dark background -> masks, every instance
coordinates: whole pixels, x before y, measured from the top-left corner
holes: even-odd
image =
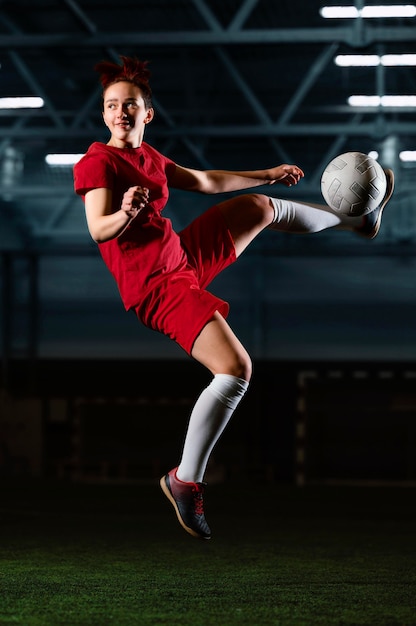
[[[81,479],[145,480],[176,461],[190,408],[210,376],[170,341],[140,326],[133,316],[124,312],[114,283],[87,232],[82,201],[74,195],[71,168],[49,168],[43,160],[48,152],[84,152],[92,141],[107,141],[100,111],[100,88],[92,66],[104,58],[116,60],[121,53],[150,60],[156,115],[146,139],[180,164],[200,168],[255,169],[283,162],[296,163],[305,170],[305,178],[294,190],[262,188],[300,200],[321,201],[319,180],[324,167],[335,155],[349,150],[378,151],[380,163],[395,170],[396,188],[377,238],[369,242],[347,232],[326,232],[303,237],[264,232],[236,264],[215,281],[211,289],[231,303],[230,323],[253,357],[255,378],[214,456],[210,472],[212,480],[246,472],[274,481],[339,481],[412,482],[414,477],[416,403],[413,398],[416,347],[415,318],[415,168],[399,161],[399,151],[415,149],[416,109],[350,110],[345,101],[353,93],[415,94],[414,68],[338,68],[332,60],[337,53],[415,53],[416,29],[414,20],[323,21],[316,0],[238,2],[231,0],[197,2],[121,0],[117,3],[14,0],[0,4],[0,95],[41,95],[45,101],[44,110],[0,111],[1,402],[0,406],[1,470],[6,475],[53,476]],[[173,192],[166,213],[179,229],[217,199]]]

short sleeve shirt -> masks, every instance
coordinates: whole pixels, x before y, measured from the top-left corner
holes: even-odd
[[[126,310],[137,306],[157,278],[186,267],[187,259],[178,234],[173,230],[171,220],[161,215],[169,197],[168,182],[175,170],[176,164],[144,141],[139,148],[121,149],[97,142],[91,145],[86,153],[74,167],[74,185],[76,193],[85,199],[85,195],[89,190],[97,188],[107,188],[112,190],[113,211],[117,211],[121,205],[123,195],[128,188],[136,185],[147,187],[150,193],[149,204],[130,224],[120,236],[98,245],[104,261],[116,280]]]

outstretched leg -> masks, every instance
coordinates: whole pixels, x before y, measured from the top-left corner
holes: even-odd
[[[274,211],[274,218],[270,228],[283,232],[302,233],[311,233],[333,227],[344,230],[351,230],[360,235],[372,239],[377,235],[380,227],[383,210],[390,199],[394,189],[394,175],[391,169],[386,169],[387,186],[386,193],[380,205],[366,216],[353,218],[334,211],[326,205],[296,202],[274,198],[270,198]]]
[[[370,213],[363,217],[349,217],[334,211],[325,204],[306,203],[276,198],[256,193],[245,194],[226,201],[218,205],[224,217],[235,243],[236,254],[238,257],[263,229],[268,228],[282,232],[301,234],[302,233],[315,233],[328,229],[349,230],[356,234],[369,239],[373,238],[378,234],[384,209],[392,195],[394,187],[394,174],[391,169],[386,169],[387,185],[386,195],[380,205]]]

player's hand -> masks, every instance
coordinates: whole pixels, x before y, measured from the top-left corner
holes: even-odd
[[[274,184],[279,183],[289,187],[298,183],[300,179],[304,177],[304,172],[296,165],[283,164],[269,170],[270,176],[270,180],[269,184]]]
[[[149,198],[149,189],[144,187],[136,186],[131,187],[124,193],[121,205],[121,210],[128,214],[132,218],[136,217],[139,212],[148,204]]]

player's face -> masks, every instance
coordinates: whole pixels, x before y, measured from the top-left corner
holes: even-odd
[[[103,119],[106,125],[110,130],[112,143],[119,147],[138,147],[142,142],[145,126],[153,117],[153,109],[146,109],[145,103],[140,88],[128,82],[119,82],[108,87],[104,95]]]

